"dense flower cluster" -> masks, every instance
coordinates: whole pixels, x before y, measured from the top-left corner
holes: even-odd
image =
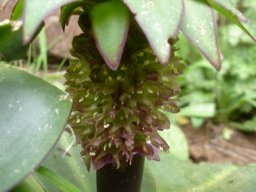
[[[96,47],[91,46],[90,39],[84,34],[74,38],[72,53],[75,58],[67,69],[66,78],[67,90],[73,98],[73,109],[69,121],[77,137],[78,142],[82,145],[83,150],[82,153],[88,168],[92,163],[95,169],[98,169],[109,163],[113,163],[118,168],[123,166],[132,161],[134,155],[139,154],[153,160],[159,160],[158,151],[161,150],[167,151],[169,147],[165,141],[160,136],[157,132],[171,127],[168,119],[162,111],[178,112],[179,110],[175,102],[174,96],[179,92],[179,87],[175,81],[175,77],[182,73],[184,66],[180,58],[173,55],[171,61],[167,66],[163,67],[157,60],[150,49],[145,48],[133,53],[128,57],[124,59],[118,70],[113,71],[106,66],[103,61],[97,53]]]

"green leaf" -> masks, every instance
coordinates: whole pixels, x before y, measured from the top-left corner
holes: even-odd
[[[40,25],[43,21],[45,17],[49,15],[51,12],[60,7],[70,2],[75,1],[73,0],[39,0],[41,1],[35,0],[26,0],[25,8],[24,23],[24,38],[25,42],[29,42],[33,37]]]
[[[229,8],[229,9],[224,6],[220,6],[220,3],[218,4],[214,2],[218,0],[212,1],[214,0],[207,0],[211,6],[212,7],[220,13],[222,14],[233,22],[243,30],[252,40],[256,41],[256,38],[247,30],[245,26],[241,24],[237,17],[231,12],[230,11],[231,8]]]
[[[71,108],[71,103],[66,94],[55,87],[38,78],[27,73],[6,65],[0,65],[0,121],[0,128],[1,132],[0,137],[0,154],[0,191],[6,191],[18,183],[34,170],[45,157],[56,142],[63,129]]]
[[[62,7],[60,17],[60,22],[63,30],[65,30],[65,26],[68,25],[69,21],[70,18],[77,8],[78,8],[83,5],[85,5],[89,2],[83,1],[76,1],[74,2]]]
[[[141,187],[141,192],[161,192],[159,191],[156,190],[156,186],[155,182],[156,182],[152,172],[148,167],[145,167],[144,169]]]
[[[235,170],[234,170],[224,177],[220,181],[216,182],[216,179],[215,182],[216,184],[211,187],[209,191],[210,192],[225,192],[229,191],[236,192],[254,192],[256,187],[255,181],[256,177],[255,173],[256,171],[256,164],[254,164],[244,167],[238,168]]]
[[[215,103],[194,103],[187,106],[182,108],[182,109],[178,114],[178,115],[192,117],[209,118],[214,116],[216,112],[216,108]]]
[[[216,33],[217,28],[216,19],[213,11],[208,4],[197,1],[191,0],[186,0],[185,3],[186,10],[181,27],[181,30],[187,38],[193,45],[199,49],[199,50],[208,60],[215,68],[219,70],[221,63],[220,56],[220,52],[217,40],[217,31]]]
[[[157,56],[160,62],[164,64],[168,62],[170,56],[171,48],[170,44],[168,43],[168,39],[175,38],[179,31],[179,27],[182,17],[184,10],[184,4],[183,0],[145,0],[141,1],[135,0],[123,0],[127,5],[131,11],[135,14],[135,18],[140,26],[144,32],[154,52]]]
[[[225,9],[225,10],[229,12],[241,22],[245,22],[244,23],[248,22],[248,20],[240,11],[235,8],[234,7],[234,6],[231,0],[206,0],[210,3],[213,2],[218,5]]]
[[[38,181],[34,176],[33,174],[32,174],[17,186],[13,189],[12,188],[12,192],[45,192],[44,188],[42,187]]]
[[[0,24],[0,60],[4,60],[7,61],[21,59],[25,57],[28,49],[28,47],[27,45],[23,45],[22,38],[22,29],[19,21],[12,21],[6,20],[6,22]]]
[[[43,163],[43,167],[44,166],[53,171],[53,172],[62,176],[80,189],[84,192],[91,192],[96,191],[96,177],[94,169],[89,172],[87,171],[84,163],[82,160],[80,153],[82,149],[80,145],[73,146],[65,156],[65,150],[69,148],[74,142],[72,136],[66,132],[61,136],[61,137],[57,145],[47,158]],[[49,185],[49,181],[44,179],[40,178],[41,181],[46,187],[50,192],[60,192],[54,185]]]
[[[18,0],[18,1],[12,11],[12,14],[10,18],[12,20],[16,20],[20,19],[23,13],[24,1],[25,0]]]
[[[188,144],[186,139],[185,135],[182,130],[175,122],[175,118],[172,113],[165,112],[171,123],[170,129],[160,132],[161,137],[163,137],[170,147],[170,154],[178,159],[183,160],[188,160],[189,156]]]
[[[192,116],[190,119],[192,127],[195,128],[200,128],[207,119],[203,117],[196,117]]]
[[[181,160],[187,160],[189,157],[188,144],[185,136],[180,127],[179,128],[176,124],[172,124],[170,129],[165,131],[161,132],[161,136],[165,139],[170,147],[170,154],[171,154],[175,157]]]
[[[256,180],[256,165],[251,165],[244,167],[238,168],[232,165],[228,164],[211,164],[207,163],[195,164],[188,162],[181,161],[176,159],[170,155],[166,154],[161,154],[161,162],[149,161],[146,162],[146,169],[149,169],[153,175],[155,182],[156,192],[168,192],[172,191],[179,192],[242,192],[254,192],[256,187],[255,178]],[[143,175],[147,178],[149,175]],[[149,192],[153,192],[153,190]]]
[[[48,169],[44,167],[40,167],[37,169],[37,173],[39,173],[39,175],[45,178],[51,183],[55,186],[60,190],[63,192],[80,192],[82,191],[75,186],[69,182],[61,176]]]
[[[238,129],[241,131],[249,132],[253,132],[256,131],[256,126],[255,128],[256,122],[256,117],[252,117],[254,118],[247,120],[243,122],[230,122],[228,123],[230,127]]]
[[[99,51],[103,57],[106,63],[111,69],[116,70],[120,63],[121,58],[127,37],[128,33],[129,25],[129,12],[125,5],[121,2],[117,1],[111,1],[99,4],[94,7],[91,12],[92,26],[94,34],[96,40],[96,44]]]

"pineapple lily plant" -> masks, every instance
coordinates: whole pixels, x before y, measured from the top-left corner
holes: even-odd
[[[219,10],[236,22],[246,22],[246,18],[242,14],[232,7],[229,1],[161,1],[111,1],[97,2],[77,1],[62,7],[61,22],[64,29],[72,14],[80,14],[79,25],[83,32],[80,36],[74,38],[71,52],[75,59],[68,68],[66,76],[68,86],[67,90],[73,99],[73,109],[69,122],[77,135],[78,141],[83,147],[82,155],[85,159],[86,165],[90,167],[91,162],[97,170],[112,162],[116,168],[124,167],[127,162],[131,163],[134,155],[138,154],[154,160],[159,160],[158,150],[168,151],[169,147],[158,132],[170,127],[169,122],[163,111],[176,112],[180,111],[175,101],[175,96],[179,93],[179,88],[175,80],[176,76],[181,74],[184,67],[181,59],[175,55],[175,41],[177,41],[177,35],[181,32],[191,41],[216,69],[220,68],[221,58],[217,40],[216,17],[213,9]]]
[[[79,15],[78,25],[82,29],[82,34],[73,38],[71,53],[74,57],[67,69],[65,74],[67,90],[72,101],[72,110],[67,121],[76,136],[77,141],[82,147],[81,155],[87,168],[90,169],[91,165],[98,171],[99,181],[103,180],[100,175],[105,175],[110,180],[122,171],[124,172],[129,169],[137,158],[146,157],[151,160],[160,160],[159,151],[169,151],[169,145],[158,133],[170,127],[169,119],[165,116],[165,111],[175,113],[179,111],[176,98],[180,90],[175,78],[181,75],[185,66],[180,57],[176,55],[177,48],[175,44],[178,40],[178,35],[182,33],[202,54],[215,68],[219,71],[222,58],[217,39],[217,12],[224,15],[237,25],[254,40],[253,36],[248,32],[242,23],[246,23],[248,19],[235,8],[230,0],[111,0],[107,1],[99,0],[43,0],[39,1],[31,0],[18,0],[10,20],[0,24],[0,33],[4,34],[5,38],[0,37],[0,53],[3,60],[17,59],[17,53],[6,51],[6,47],[11,46],[18,49],[22,48],[23,52],[42,26],[44,18],[56,8],[61,7],[60,23],[64,30],[72,15]],[[137,182],[137,187],[128,189],[123,185],[123,179],[116,183],[118,191],[139,191],[140,182]],[[142,171],[143,159],[135,169]],[[99,172],[107,166],[112,166],[103,174]],[[127,187],[134,181],[128,179]],[[55,113],[59,113],[59,109],[54,109]],[[134,176],[127,174],[126,178]],[[101,187],[99,182],[98,186],[99,192]],[[134,178],[140,180],[141,176]],[[15,44],[9,44],[14,40]],[[64,115],[64,121],[68,117]],[[7,43],[5,39],[10,39]]]

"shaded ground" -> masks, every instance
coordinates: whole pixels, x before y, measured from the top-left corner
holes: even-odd
[[[202,128],[196,129],[189,126],[182,127],[185,133],[189,144],[190,155],[191,159],[195,162],[200,162],[204,161],[213,162],[231,162],[238,165],[244,165],[249,163],[256,162],[256,133],[242,133],[236,130],[233,131],[230,139],[228,140],[224,139],[222,131],[224,126],[218,126],[208,123]]]

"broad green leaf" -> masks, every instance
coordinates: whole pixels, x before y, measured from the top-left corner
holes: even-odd
[[[250,165],[246,167],[238,168],[232,165],[228,164],[211,164],[207,163],[195,164],[188,162],[181,161],[176,159],[170,155],[166,154],[161,154],[161,162],[149,161],[146,162],[146,169],[149,169],[153,175],[155,182],[156,192],[171,192],[169,191],[182,192],[254,192],[256,187],[255,178],[256,180],[256,165]],[[150,192],[155,192],[155,191],[151,190]],[[149,177],[146,174],[145,177]]]
[[[13,189],[12,188],[12,192],[45,192],[44,188],[41,185],[38,181],[34,176],[33,174],[31,175],[19,184]]]
[[[236,16],[235,16],[228,10],[219,5],[220,4],[215,3],[215,1],[209,0],[208,1],[211,6],[212,7],[220,13],[222,14],[233,22],[238,26],[250,37],[251,37],[252,40],[256,41],[256,38],[247,30],[245,26],[241,24],[239,20],[238,20]]]
[[[115,70],[118,68],[126,41],[128,33],[129,25],[129,11],[123,3],[119,1],[108,1],[110,2],[101,3],[97,5],[92,9],[91,14],[92,26],[94,34],[96,40],[96,44],[99,51],[103,57],[106,63],[111,69]]]
[[[61,137],[57,145],[47,158],[43,163],[43,167],[44,166],[56,173],[64,177],[64,178],[72,183],[84,192],[92,192],[96,191],[96,178],[94,170],[87,171],[83,161],[80,154],[81,150],[81,146],[77,145],[72,147],[67,153],[66,155],[64,154],[66,149],[68,149],[70,145],[74,142],[71,135],[69,135],[66,131]],[[46,179],[40,178],[41,181],[46,187],[50,192],[59,192],[58,188],[50,184]]]
[[[4,22],[0,23],[0,60],[4,60],[7,61],[20,59],[25,57],[27,52],[28,47],[27,45],[23,45],[22,38],[22,30],[21,23],[18,21],[13,21],[5,20]]]
[[[219,181],[217,183],[215,179],[215,185],[213,185],[210,187],[208,188],[210,189],[209,192],[225,192],[229,191],[236,192],[254,192],[256,187],[255,181],[256,179],[256,164],[253,164],[248,166],[238,168],[235,170],[234,170],[224,177]],[[217,174],[216,177],[218,177]]]
[[[40,167],[37,169],[37,173],[40,173],[38,174],[46,179],[60,190],[60,191],[65,192],[81,192],[81,190],[79,189],[71,183],[69,182],[61,176],[48,169],[44,167]]]
[[[40,25],[43,21],[45,17],[49,15],[51,12],[60,7],[70,2],[75,1],[73,0],[26,0],[25,6],[24,25],[24,38],[25,42],[29,42],[32,38],[33,36],[36,32]]]
[[[185,14],[181,26],[181,30],[187,38],[193,45],[199,49],[199,50],[208,60],[215,68],[219,70],[221,65],[220,52],[217,40],[217,34],[216,30],[217,28],[216,19],[213,11],[207,3],[203,3],[198,1],[190,0],[185,0]]]
[[[235,8],[231,0],[206,0],[209,2],[213,2],[224,8],[224,9],[228,11],[234,16],[241,22],[245,22],[244,23],[248,22],[248,20],[240,11]]]
[[[179,31],[179,27],[182,17],[184,10],[184,4],[183,0],[139,0],[141,1],[135,0],[123,0],[127,5],[131,11],[135,14],[135,18],[140,26],[144,32],[154,52],[157,56],[160,62],[164,64],[168,62],[170,56],[171,48],[170,44],[168,43],[168,39],[175,38]]]
[[[6,65],[0,65],[0,128],[1,132],[0,137],[0,182],[0,191],[5,191],[9,189],[25,178],[28,174],[32,172],[45,157],[56,142],[63,129],[71,108],[71,103],[66,94],[55,87],[42,80],[27,73]]]

